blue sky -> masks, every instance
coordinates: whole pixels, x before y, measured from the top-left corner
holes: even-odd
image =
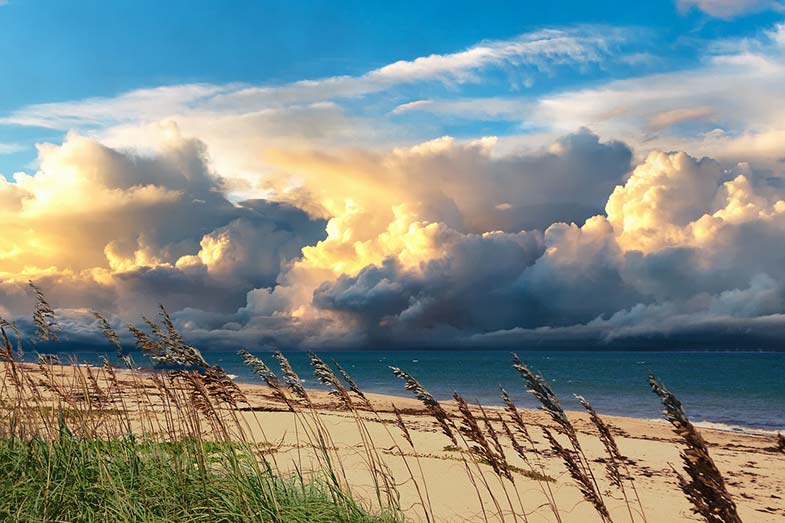
[[[783,17],[778,9],[765,9],[752,0],[748,11],[718,18],[694,6],[680,8],[671,0],[652,2],[555,2],[551,1],[471,2],[278,2],[132,1],[128,2],[11,0],[0,8],[0,116],[29,105],[117,95],[140,88],[191,83],[277,85],[301,80],[346,75],[356,76],[398,60],[458,52],[484,40],[503,40],[543,28],[596,24],[625,31],[630,40],[620,45],[627,54],[650,58],[627,64],[609,60],[598,67],[566,67],[525,87],[505,81],[485,81],[462,90],[441,90],[442,99],[457,96],[531,96],[648,72],[678,70],[696,65],[707,42],[754,35]],[[5,154],[0,154],[0,174],[26,169],[35,154],[32,143],[61,140],[64,130],[1,125],[0,142],[5,144]],[[503,121],[446,122],[431,131],[464,136],[520,132],[519,128]],[[385,111],[389,108],[374,106],[372,96],[356,109],[361,112]],[[420,96],[427,92],[419,85],[416,93]]]

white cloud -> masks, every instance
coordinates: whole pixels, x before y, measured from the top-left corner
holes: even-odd
[[[595,28],[585,28],[577,30],[549,29],[526,34],[512,40],[492,41],[482,42],[462,52],[441,55],[435,54],[409,61],[403,60],[388,65],[366,74],[365,79],[383,82],[407,82],[429,80],[459,83],[476,80],[475,72],[484,68],[503,65],[518,66],[533,66],[538,69],[559,64],[599,61],[608,51],[608,46],[622,40],[622,32],[611,28],[601,31]]]
[[[425,112],[433,114],[468,120],[505,120],[509,121],[522,120],[531,109],[533,101],[524,97],[487,97],[480,99],[455,99],[433,100],[419,100],[399,105],[391,113],[397,115],[414,112]]]
[[[677,4],[680,10],[685,11],[694,7],[714,17],[728,19],[745,14],[771,10],[781,11],[784,8],[782,2],[778,0],[677,0]]]
[[[216,86],[204,84],[185,84],[183,85],[159,87],[132,91],[111,98],[91,98],[79,101],[36,104],[19,109],[0,119],[0,124],[12,125],[35,126],[56,129],[66,129],[84,126],[108,126],[131,121],[149,122],[159,120],[175,114],[180,114],[195,106],[198,102],[206,100],[228,90],[235,90],[236,86]]]
[[[527,74],[535,74],[562,65],[585,66],[589,63],[599,63],[610,55],[614,46],[625,40],[625,31],[621,29],[589,26],[543,30],[524,34],[512,39],[484,41],[458,53],[436,54],[392,63],[359,76],[338,76],[312,80],[305,80],[279,86],[217,85],[200,84],[180,85],[137,90],[111,98],[96,98],[73,102],[39,104],[21,108],[0,119],[0,123],[64,129],[83,126],[107,126],[130,121],[148,122],[198,112],[207,115],[248,114],[295,105],[302,106],[324,101],[361,96],[386,90],[398,85],[419,82],[436,82],[458,84],[480,81],[480,73],[491,68],[523,71]]]
[[[684,150],[694,155],[706,155],[721,159],[741,158],[767,168],[776,168],[782,155],[780,145],[785,132],[785,107],[782,86],[785,82],[785,24],[777,24],[770,30],[759,32],[758,37],[710,42],[700,51],[701,57],[697,66],[674,71],[637,76],[595,84],[588,88],[564,90],[537,96],[432,99],[400,105],[392,112],[398,117],[418,112],[428,113],[446,119],[519,122],[523,134],[500,137],[497,151],[511,151],[539,146],[584,125],[605,138],[624,140],[635,147],[641,158],[652,150]]]
[[[0,142],[0,155],[6,154],[10,154],[22,151],[26,149],[27,147],[21,144],[15,143],[4,143]]]

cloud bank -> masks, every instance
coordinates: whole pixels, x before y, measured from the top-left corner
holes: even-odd
[[[785,308],[785,266],[777,249],[760,250],[761,245],[777,245],[785,236],[785,185],[781,177],[680,152],[654,152],[633,168],[630,148],[580,129],[535,153],[495,157],[493,139],[465,142],[444,138],[382,153],[352,150],[330,156],[314,151],[279,151],[272,161],[282,170],[305,173],[298,191],[271,193],[271,198],[230,202],[221,178],[210,170],[203,144],[174,134],[150,157],[116,150],[74,134],[60,146],[40,146],[40,170],[0,186],[5,206],[0,218],[4,230],[0,292],[6,315],[29,313],[25,282],[31,278],[45,288],[74,332],[90,333],[87,306],[132,322],[162,303],[171,309],[182,328],[206,347],[278,345],[289,348],[497,347],[518,344],[573,345],[664,344],[673,339],[692,339],[702,327],[738,337],[766,321],[778,325]]]

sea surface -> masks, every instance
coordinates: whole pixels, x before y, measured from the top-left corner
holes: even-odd
[[[652,371],[682,402],[689,417],[694,421],[729,430],[761,429],[766,430],[785,430],[785,352],[685,352],[563,351],[533,351],[517,350],[518,354],[527,365],[544,375],[568,411],[581,409],[573,395],[580,394],[587,398],[600,413],[650,419],[660,418],[661,406],[647,384],[647,374]],[[525,391],[522,380],[511,366],[511,353],[502,351],[369,351],[320,352],[319,356],[327,362],[337,361],[348,371],[361,388],[369,392],[406,396],[402,381],[392,375],[388,366],[397,366],[411,373],[438,399],[449,399],[455,390],[468,401],[478,401],[490,405],[500,405],[498,386],[503,385],[521,407],[535,407],[536,403]],[[208,351],[203,354],[212,363],[220,365],[240,382],[258,381],[235,353]],[[294,368],[309,387],[320,387],[313,376],[305,352],[286,353]],[[102,354],[91,351],[72,354],[81,362],[98,363]],[[271,353],[256,353],[274,369],[278,368]],[[135,361],[142,366],[146,365],[143,355],[135,354]]]

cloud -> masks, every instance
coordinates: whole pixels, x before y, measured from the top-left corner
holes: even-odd
[[[531,109],[532,101],[527,99],[491,97],[479,99],[463,100],[459,99],[451,100],[419,100],[399,105],[391,113],[395,115],[416,112],[426,112],[431,114],[447,116],[463,119],[492,120],[521,120]]]
[[[16,153],[22,151],[26,149],[26,147],[20,144],[16,143],[0,143],[0,155]]]
[[[13,305],[24,304],[25,296],[20,291],[31,278],[48,288],[61,307],[99,307],[111,313],[135,315],[160,301],[177,308],[196,305],[208,310],[235,310],[245,301],[245,293],[256,287],[273,284],[282,267],[298,255],[302,246],[322,239],[325,222],[311,219],[306,213],[283,204],[259,200],[232,203],[223,195],[222,182],[206,165],[203,144],[174,135],[152,156],[137,156],[111,149],[90,139],[71,134],[61,146],[43,145],[39,147],[40,170],[34,174],[17,173],[11,183],[0,179],[0,194],[5,204],[0,211],[0,224],[5,232],[0,242],[0,293]]]
[[[781,11],[784,5],[778,0],[677,0],[678,8],[682,11],[686,11],[694,7],[714,17],[728,19],[741,15],[769,10]]]
[[[743,163],[730,164],[680,153],[653,152],[628,174],[631,150],[617,142],[605,143],[586,130],[566,136],[536,153],[494,156],[494,140],[460,142],[449,137],[383,153],[356,150],[328,155],[311,151],[275,151],[279,170],[301,173],[301,186],[286,203],[257,200],[233,204],[224,197],[221,179],[206,167],[203,144],[174,135],[153,155],[139,156],[115,150],[74,134],[62,145],[41,147],[40,171],[3,184],[4,199],[11,203],[0,219],[4,228],[2,292],[4,306],[14,314],[30,312],[24,284],[29,277],[43,285],[76,338],[87,339],[93,327],[82,308],[92,306],[131,321],[165,302],[190,339],[208,348],[274,345],[290,348],[435,347],[496,347],[512,343],[537,343],[555,346],[666,346],[673,343],[730,343],[700,333],[725,331],[735,343],[773,343],[785,317],[785,267],[775,249],[762,250],[759,246],[780,244],[785,233],[785,184]],[[542,230],[521,227],[522,214],[508,223],[496,215],[559,199],[605,207],[605,213],[565,221],[544,214]],[[771,329],[772,337],[743,335],[761,324]],[[316,219],[299,208],[314,205],[326,219]]]
[[[779,157],[777,140],[783,133],[782,119],[783,115],[771,101],[781,98],[780,86],[785,80],[785,69],[782,65],[785,50],[778,39],[783,26],[779,25],[755,39],[739,40],[718,44],[705,55],[703,64],[697,68],[614,81],[595,87],[544,96],[531,105],[525,117],[531,125],[553,130],[572,129],[579,125],[585,125],[601,136],[623,138],[643,153],[653,150],[685,150],[695,155],[707,155],[723,160],[742,159],[749,162],[762,162],[771,167],[771,160]]]
[[[631,151],[621,142],[601,142],[597,136],[584,129],[563,137],[546,147],[529,153],[494,156],[495,138],[465,141],[444,137],[408,147],[395,148],[391,153],[379,155],[352,151],[336,152],[331,155],[309,150],[272,149],[263,158],[284,178],[277,183],[290,186],[297,179],[304,190],[289,201],[308,208],[318,201],[328,216],[344,215],[349,207],[362,214],[374,208],[376,216],[364,219],[367,228],[379,231],[376,220],[390,218],[393,208],[405,203],[423,219],[443,222],[460,230],[479,232],[498,230],[516,232],[522,229],[544,228],[555,220],[581,221],[601,210],[609,193],[630,169]]]
[[[54,129],[67,129],[80,126],[107,126],[129,121],[157,121],[173,114],[181,113],[190,108],[227,90],[236,89],[236,86],[216,86],[204,84],[185,84],[181,85],[159,87],[132,91],[113,98],[91,98],[79,101],[36,104],[19,109],[0,119],[0,124],[43,127]]]
[[[650,118],[648,128],[654,131],[658,131],[671,126],[685,122],[705,120],[712,116],[715,112],[714,108],[707,106],[700,106],[696,107],[692,107],[673,109],[665,111],[655,114]]]
[[[25,107],[5,117],[5,124],[78,128],[59,145],[39,144],[37,171],[1,183],[0,294],[5,314],[29,314],[28,277],[43,286],[70,329],[86,340],[96,328],[83,308],[91,306],[129,322],[165,303],[191,341],[207,348],[274,345],[289,348],[499,347],[508,344],[668,346],[675,343],[770,344],[785,337],[785,267],[776,249],[785,234],[784,114],[776,108],[783,82],[783,25],[752,39],[712,43],[696,68],[611,81],[557,93],[477,99],[433,94],[491,78],[490,72],[525,76],[608,56],[618,35],[593,28],[533,32],[511,40],[482,42],[463,51],[396,62],[359,76],[327,78],[275,86],[189,85],[142,90],[112,98]],[[426,128],[427,140],[402,130],[419,112],[449,121],[518,122],[523,135],[458,138]],[[419,97],[406,103],[405,86],[417,82]],[[510,78],[504,88],[514,88],[520,78]]]
[[[545,72],[555,67],[568,65],[585,67],[589,63],[598,63],[610,55],[614,47],[626,39],[625,31],[612,27],[580,26],[571,28],[541,30],[523,34],[508,40],[487,40],[455,53],[429,55],[410,60],[400,60],[358,76],[337,76],[273,86],[187,84],[132,91],[113,98],[94,98],[81,101],[38,104],[21,108],[0,119],[0,124],[34,126],[62,129],[84,126],[106,126],[131,121],[151,122],[196,111],[203,115],[251,114],[266,110],[283,108],[293,105],[301,106],[338,99],[353,98],[383,91],[398,85],[420,82],[437,82],[447,84],[475,83],[480,81],[480,73],[489,69],[516,70],[526,75]]]
[[[465,234],[441,224],[419,224],[389,229],[402,231],[403,239],[373,263],[301,280],[316,259],[309,247],[278,289],[249,294],[249,310],[270,318],[278,311],[298,311],[296,327],[278,327],[290,333],[290,342],[326,346],[499,346],[507,343],[596,344],[660,346],[687,341],[711,346],[718,338],[699,334],[723,328],[737,344],[752,325],[777,325],[783,318],[785,271],[776,252],[765,253],[755,246],[776,243],[785,233],[785,190],[762,175],[739,168],[729,169],[710,159],[698,160],[682,153],[653,153],[614,192],[607,205],[608,217],[594,216],[581,225],[557,223],[547,228],[543,236],[533,233]],[[297,281],[310,281],[307,292],[295,291]],[[750,336],[746,343],[772,343],[764,337]],[[308,337],[296,338],[294,332],[309,332]],[[413,259],[412,244],[421,248]]]
[[[785,116],[772,101],[782,99],[781,86],[785,81],[785,24],[778,24],[751,37],[709,41],[695,48],[698,59],[694,65],[670,70],[659,65],[657,73],[625,75],[623,79],[594,83],[588,87],[572,88],[568,86],[538,95],[468,97],[464,96],[430,97],[425,104],[417,102],[397,106],[392,115],[399,124],[407,115],[414,126],[435,119],[451,124],[464,126],[473,121],[480,128],[484,122],[518,124],[499,138],[497,150],[506,152],[541,146],[566,133],[584,126],[606,139],[623,140],[638,152],[640,160],[650,151],[683,150],[695,156],[708,156],[727,161],[742,159],[759,167],[776,169],[781,150],[779,145],[785,133],[782,121]],[[432,117],[413,119],[425,112]]]
[[[513,66],[533,66],[540,69],[552,65],[570,63],[581,61],[597,61],[606,53],[608,45],[621,39],[621,33],[612,29],[604,32],[598,31],[594,28],[580,28],[571,30],[557,29],[542,30],[522,35],[512,40],[490,41],[482,42],[464,51],[444,55],[434,54],[410,61],[401,60],[368,73],[366,79],[384,82],[405,82],[435,79],[447,82],[463,82],[475,80],[473,72],[487,67],[505,64]]]

